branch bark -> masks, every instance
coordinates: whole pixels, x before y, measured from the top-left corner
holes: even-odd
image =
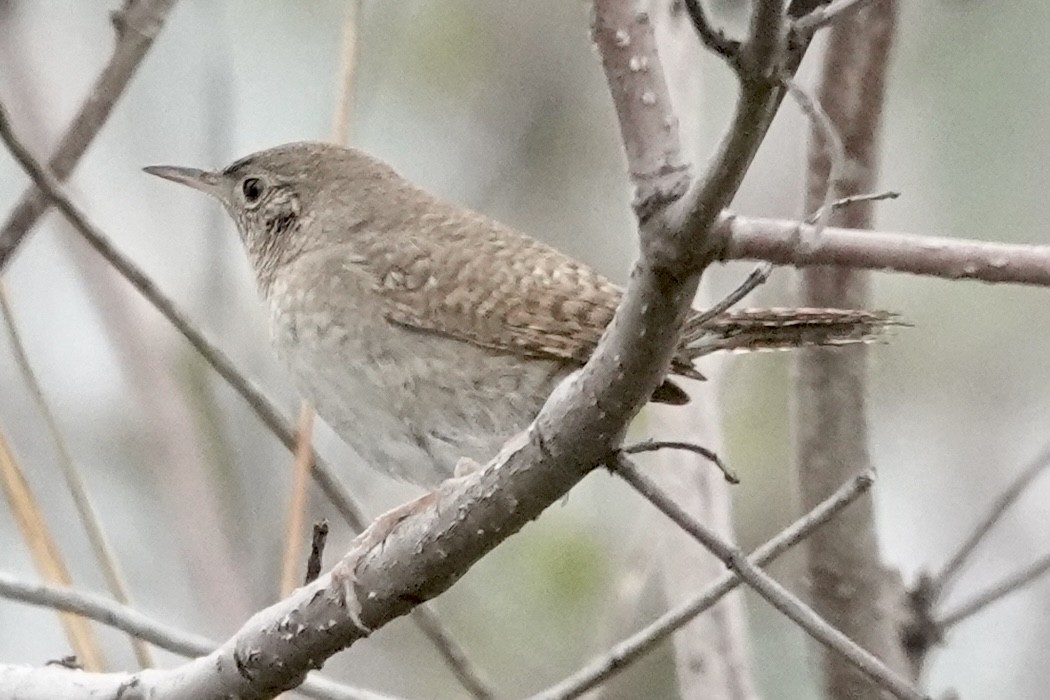
[[[832,28],[825,54],[818,99],[841,136],[846,162],[835,168],[824,130],[815,124],[811,134],[806,203],[807,212],[823,205],[828,186],[836,199],[872,191],[876,179],[879,129],[886,75],[896,16],[896,0],[879,0],[843,18]],[[899,580],[894,584],[879,557],[871,497],[862,499],[836,523],[814,535],[809,544],[809,577],[813,607],[849,638],[902,673],[907,672],[897,620],[891,613],[904,599]],[[836,353],[807,350],[799,356],[796,389],[797,441],[796,454],[804,509],[826,497],[850,472],[870,466],[865,398],[867,389],[867,353],[863,347]],[[802,279],[802,305],[868,308],[870,304],[869,281],[865,273],[828,267],[805,270]],[[875,700],[886,697],[883,690],[837,654],[821,653],[825,697]],[[858,228],[871,228],[872,203],[859,202],[836,213],[836,222]],[[839,182],[828,182],[833,169],[844,174]]]
[[[985,242],[918,234],[861,230],[855,227],[826,227],[817,238],[810,235],[816,228],[793,221],[744,217],[725,212],[714,232],[720,260],[757,260],[802,268],[831,265],[864,270],[900,272],[952,280],[969,279],[991,283],[1003,283],[1050,287],[1050,246]],[[808,245],[798,245],[800,231],[804,235]]]

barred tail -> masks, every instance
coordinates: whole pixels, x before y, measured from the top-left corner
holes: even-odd
[[[874,342],[883,337],[889,326],[907,326],[897,315],[889,312],[819,308],[771,308],[767,309],[750,309],[725,313],[708,320],[698,318],[693,322],[687,322],[684,330],[681,356],[690,361],[716,351],[750,351],[788,349],[813,346],[833,346]]]

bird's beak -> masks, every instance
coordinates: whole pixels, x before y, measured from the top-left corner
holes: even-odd
[[[149,166],[142,169],[147,173],[178,183],[185,185],[215,197],[222,199],[222,180],[219,174],[212,172],[186,167],[164,166]]]

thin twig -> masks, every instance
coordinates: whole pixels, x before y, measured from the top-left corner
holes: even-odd
[[[843,197],[832,202],[830,206],[832,213],[839,210],[856,204],[881,201],[895,199],[899,198],[901,194],[899,191],[889,190],[880,192],[854,195]],[[808,225],[814,225],[823,213],[823,207],[814,212],[805,220]]]
[[[1038,476],[1050,465],[1050,446],[1046,446],[1016,477],[991,505],[988,511],[939,572],[928,580],[932,592],[931,601],[934,605],[945,597],[952,584],[976,548],[1034,480]]]
[[[14,357],[39,411],[47,426],[58,453],[58,461],[63,471],[66,483],[96,559],[102,571],[111,594],[121,603],[130,605],[130,592],[121,567],[104,531],[82,475],[73,458],[27,353],[3,284],[0,281],[0,309],[11,340]],[[130,639],[138,664],[143,668],[153,667],[154,663],[148,644],[133,636]]]
[[[861,8],[872,0],[834,0],[828,4],[820,6],[808,14],[795,20],[793,28],[799,35],[809,35],[835,21],[847,13]]]
[[[71,588],[27,582],[0,571],[0,597],[55,610],[98,622],[182,656],[193,658],[208,654],[218,646],[216,642],[198,634],[187,632],[159,622],[133,608],[100,595]],[[312,673],[296,691],[319,700],[376,700],[387,697],[330,681]]]
[[[902,700],[921,700],[925,696],[905,679],[828,623],[789,591],[750,562],[739,549],[724,542],[701,523],[685,512],[624,456],[618,454],[614,461],[614,471],[644,497],[732,569],[764,599],[798,625],[811,637],[826,647],[842,655],[878,685]]]
[[[1050,555],[1046,555],[1029,566],[1014,574],[1005,578],[1000,582],[975,595],[969,600],[956,606],[937,618],[937,627],[943,634],[955,625],[978,613],[985,608],[1037,579],[1050,570]]]
[[[426,605],[420,605],[412,610],[412,619],[427,638],[437,649],[462,686],[475,698],[479,700],[491,699],[495,696],[488,681],[484,679],[456,640],[449,633],[432,608]]]
[[[653,452],[666,449],[688,451],[699,455],[715,465],[722,473],[726,481],[732,484],[739,484],[740,480],[733,471],[728,468],[715,451],[698,444],[682,441],[661,441],[650,439],[642,442],[622,447],[619,451],[625,454],[637,454],[647,452]]]
[[[606,653],[592,660],[574,674],[548,689],[534,696],[529,700],[569,700],[580,696],[629,666],[690,621],[713,605],[743,582],[739,574],[730,571],[723,574],[696,596],[664,614],[654,622],[616,645]],[[756,550],[749,559],[756,566],[765,566],[805,539],[817,528],[830,520],[844,508],[869,490],[875,479],[874,471],[868,471],[853,478],[828,498]]]
[[[685,6],[695,30],[703,45],[716,54],[727,60],[729,64],[735,68],[738,61],[741,45],[739,41],[729,39],[722,30],[713,28],[708,21],[705,11],[700,0],[685,0]]]
[[[692,329],[698,329],[717,317],[728,311],[731,307],[743,300],[751,291],[767,281],[774,267],[769,263],[762,263],[755,268],[741,284],[713,306],[690,319],[684,332],[687,337]]]
[[[826,227],[833,208],[833,199],[840,184],[841,174],[844,172],[846,157],[843,141],[831,119],[817,98],[798,85],[790,76],[782,75],[781,80],[800,109],[810,122],[821,145],[826,151],[829,167],[822,186],[823,193],[821,197],[822,202],[814,212],[806,218],[807,223],[813,224],[812,232],[809,238],[802,241],[803,248],[818,242]]]
[[[58,181],[63,181],[72,171],[91,142],[102,127],[153,43],[176,0],[129,0],[121,10],[112,14],[117,39],[112,56],[88,92],[88,96],[60,141],[48,164]],[[49,205],[48,197],[37,188],[33,187],[26,191],[0,230],[0,273],[11,259],[22,240]]]

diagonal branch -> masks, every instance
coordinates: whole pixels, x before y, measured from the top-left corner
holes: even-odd
[[[902,677],[825,620],[744,556],[738,549],[724,542],[702,524],[687,514],[632,463],[623,456],[618,456],[613,464],[613,470],[651,503],[691,535],[735,572],[771,605],[794,622],[814,639],[829,649],[837,652],[881,687],[902,700],[922,700],[925,696]]]
[[[940,571],[929,579],[928,583],[931,593],[930,600],[933,604],[942,599],[974,551],[1009,509],[1025,491],[1035,478],[1050,466],[1050,446],[1048,446],[1028,465],[994,501],[986,514],[977,524],[970,535],[964,541]]]
[[[87,97],[48,163],[49,169],[59,182],[66,179],[108,118],[160,31],[167,15],[177,0],[126,0],[124,7],[111,15],[116,33],[116,43],[112,57],[89,90]],[[49,196],[34,186],[25,192],[13,212],[0,229],[0,272],[2,272],[24,238],[50,204]]]
[[[699,594],[663,615],[649,626],[616,645],[607,653],[593,660],[572,676],[534,696],[529,700],[569,700],[580,696],[629,666],[698,615],[707,610],[743,582],[738,572],[728,571]],[[751,555],[750,560],[755,566],[764,566],[803,540],[869,489],[874,482],[874,473],[870,471],[855,477],[822,503],[759,548]]]
[[[935,623],[939,633],[943,634],[952,627],[1039,578],[1050,570],[1050,555],[1046,555],[1023,569],[1007,577],[998,583],[975,595],[969,600],[954,607],[938,616]]]

